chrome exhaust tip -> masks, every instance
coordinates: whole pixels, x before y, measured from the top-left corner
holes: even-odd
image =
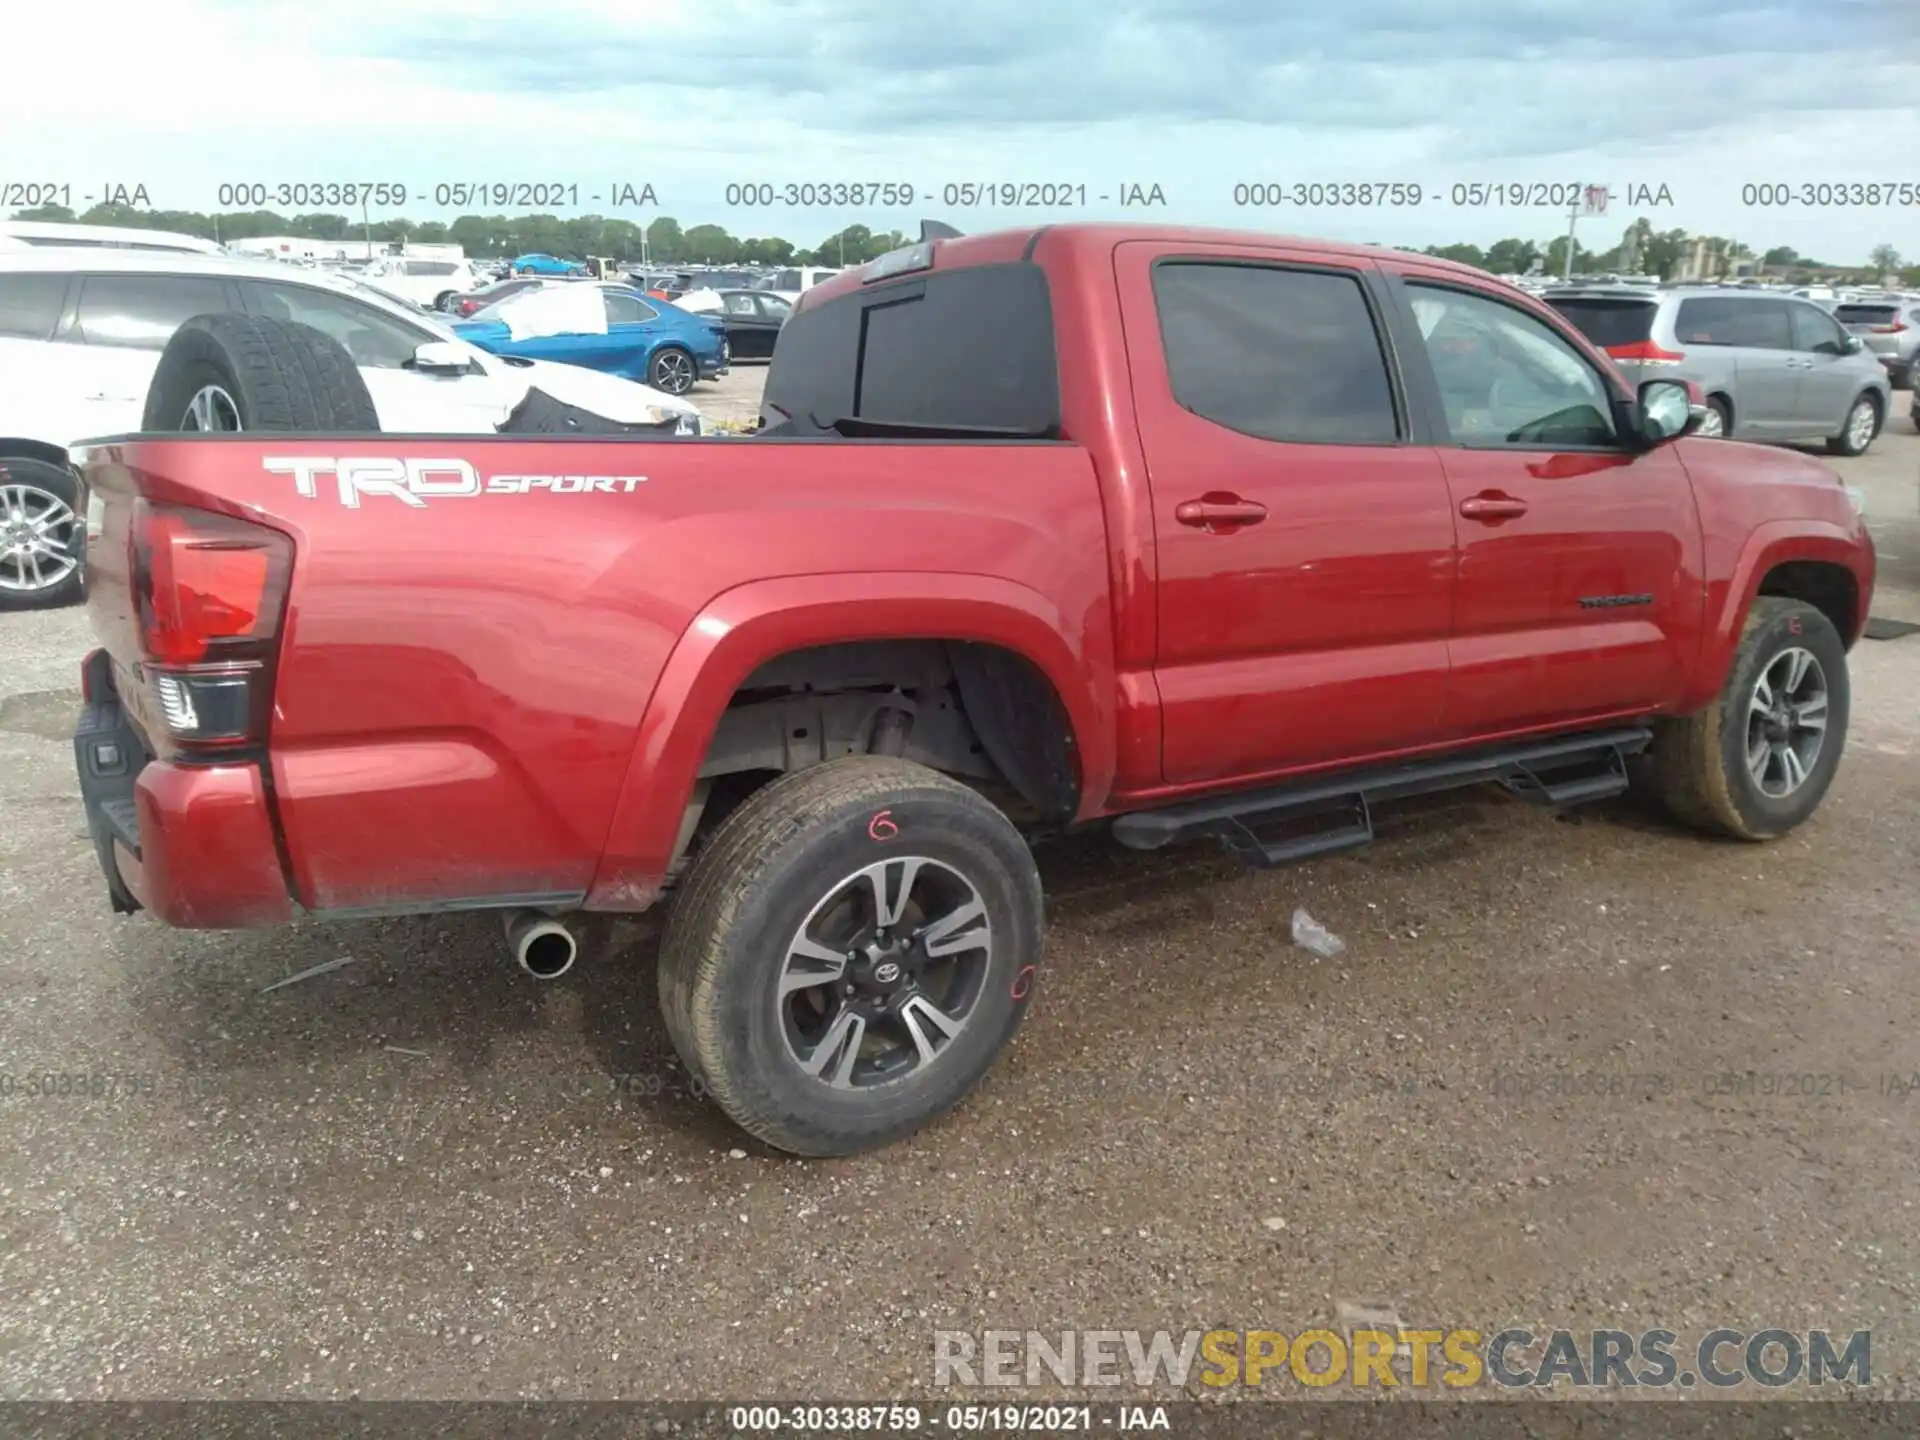
[[[520,967],[538,980],[552,980],[564,975],[572,968],[578,953],[577,940],[570,928],[559,919],[536,911],[519,911],[508,914],[505,921],[508,945]]]

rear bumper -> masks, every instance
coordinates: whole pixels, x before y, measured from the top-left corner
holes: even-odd
[[[114,910],[127,914],[145,908],[167,924],[185,928],[239,928],[285,922],[296,914],[283,871],[262,770],[257,764],[186,765],[153,759],[137,729],[127,719],[115,691],[111,665],[105,651],[95,651],[84,663],[87,700],[74,733],[75,760],[89,829]]]

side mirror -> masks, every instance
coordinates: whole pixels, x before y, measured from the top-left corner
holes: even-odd
[[[1859,336],[1849,333],[1841,342],[1841,355],[1852,355],[1860,353],[1866,346]]]
[[[1662,444],[1696,432],[1708,414],[1703,392],[1695,382],[1682,380],[1650,380],[1640,385],[1637,414],[1640,433],[1650,444]]]
[[[415,350],[412,359],[412,367],[423,372],[452,373],[464,372],[470,367],[469,357],[461,346],[447,341],[430,341],[422,344]]]

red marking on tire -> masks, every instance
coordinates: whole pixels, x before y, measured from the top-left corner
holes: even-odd
[[[875,813],[871,818],[868,827],[869,838],[877,842],[884,842],[895,838],[899,833],[899,827],[891,818],[891,809],[886,809]]]
[[[1799,636],[1802,632],[1801,622],[1796,617],[1790,617],[1789,622],[1789,632],[1794,635]]]
[[[1036,973],[1036,967],[1030,964],[1021,968],[1014,980],[1010,990],[1011,998],[1017,1001],[1024,1000],[1031,991]]]

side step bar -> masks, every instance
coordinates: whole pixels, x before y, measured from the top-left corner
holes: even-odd
[[[1267,868],[1360,847],[1373,839],[1372,807],[1379,802],[1484,783],[1497,783],[1525,802],[1554,809],[1621,794],[1628,786],[1626,758],[1645,750],[1653,734],[1647,727],[1629,727],[1487,748],[1303,781],[1262,790],[1217,796],[1120,816],[1111,826],[1116,839],[1130,848],[1150,851],[1180,840],[1211,836],[1252,866]],[[1305,830],[1283,838],[1258,833],[1287,821]]]

